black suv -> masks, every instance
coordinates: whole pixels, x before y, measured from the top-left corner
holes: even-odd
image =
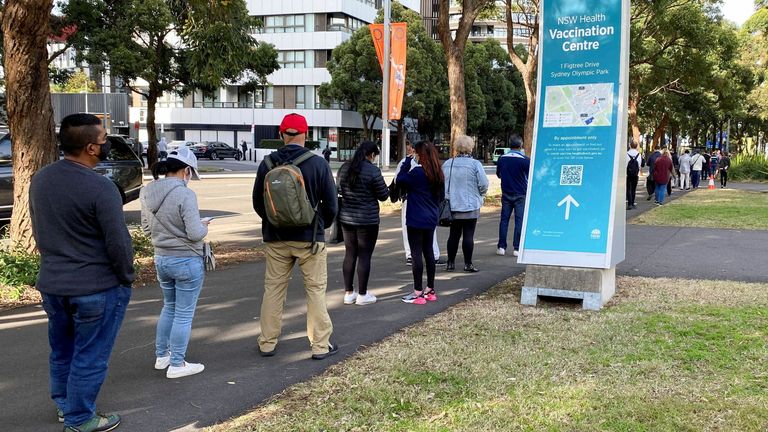
[[[107,160],[99,163],[93,170],[111,179],[119,189],[124,204],[137,199],[143,184],[143,175],[142,162],[123,137],[115,135],[108,135],[107,139],[111,142],[111,149]],[[9,133],[0,139],[0,224],[6,223],[10,220],[13,206],[13,170],[11,156],[11,138]]]

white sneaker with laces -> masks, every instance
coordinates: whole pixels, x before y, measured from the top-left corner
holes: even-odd
[[[345,292],[343,304],[348,305],[355,304],[357,297],[358,299],[358,295],[355,291],[350,294],[346,294]]]
[[[169,366],[166,374],[167,378],[172,379],[179,378],[196,374],[201,373],[204,369],[204,365],[197,363],[191,363],[185,362],[183,366]]]
[[[378,300],[377,299],[373,294],[367,293],[363,295],[358,295],[358,296],[355,303],[357,305],[365,305],[374,303]]]
[[[512,255],[516,257],[520,256],[519,255],[519,254],[518,250],[513,250],[513,251]]]
[[[505,248],[498,248],[496,252],[496,255],[503,256],[505,256],[506,253]]]
[[[154,367],[157,370],[163,370],[170,366],[170,355],[162,357],[157,357],[156,360]]]

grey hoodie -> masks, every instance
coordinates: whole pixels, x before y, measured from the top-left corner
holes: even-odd
[[[201,221],[195,193],[185,185],[181,179],[173,178],[166,178],[151,182],[140,191],[141,213],[141,222],[143,231],[151,236],[156,255],[163,256],[203,256],[203,240],[207,234],[208,228]]]

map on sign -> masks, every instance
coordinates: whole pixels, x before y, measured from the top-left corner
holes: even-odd
[[[611,122],[613,107],[613,83],[553,86],[546,87],[546,97],[544,107],[544,114],[543,127],[547,128],[554,127],[577,127],[600,126],[611,126]]]

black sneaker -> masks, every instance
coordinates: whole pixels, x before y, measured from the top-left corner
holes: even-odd
[[[263,357],[271,357],[275,355],[276,353],[276,347],[271,351],[262,351],[260,347],[258,347],[258,351],[260,356]]]
[[[446,264],[446,261],[444,261],[438,258],[439,259],[435,260],[435,264],[437,265],[441,265]]]
[[[408,265],[412,265],[412,258],[407,258],[406,260],[406,264]]]
[[[64,432],[104,432],[111,431],[118,427],[121,421],[120,415],[114,414],[104,415],[102,414],[98,414],[79,426],[68,426],[64,428]]]
[[[329,342],[329,350],[327,353],[319,354],[314,354],[310,357],[314,360],[322,360],[337,353],[339,349],[338,345]]]
[[[446,266],[445,270],[449,272],[453,271],[455,270],[455,266],[454,262],[450,261],[449,260],[446,264]]]
[[[464,272],[470,273],[474,273],[479,271],[479,269],[475,268],[473,264],[468,264],[464,266]]]

